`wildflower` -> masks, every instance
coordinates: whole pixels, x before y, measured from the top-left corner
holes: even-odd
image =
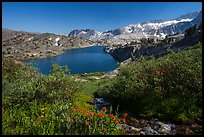
[[[76,109],[74,109],[73,112],[76,112]]]
[[[117,124],[119,124],[119,121],[114,122]]]
[[[84,116],[88,115],[88,114],[90,111],[91,110],[87,110],[84,114]]]
[[[91,112],[90,114],[91,118],[94,114],[94,112]]]
[[[102,107],[102,110],[105,111],[108,109],[106,107]]]
[[[86,126],[89,125],[87,120],[86,119],[85,124]]]
[[[90,111],[91,110],[87,110],[86,113],[89,113]]]
[[[109,114],[109,117],[113,119],[116,117],[112,114]]]
[[[84,113],[84,116],[87,116],[88,114],[89,113]]]
[[[98,115],[99,117],[103,117],[105,116],[101,113],[99,113]]]
[[[78,112],[82,112],[82,108],[81,110],[79,107]]]
[[[122,119],[123,123],[126,123],[126,119],[124,118]]]
[[[127,116],[129,115],[126,113],[124,113],[125,118]]]

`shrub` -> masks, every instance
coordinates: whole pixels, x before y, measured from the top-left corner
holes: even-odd
[[[202,93],[202,62],[202,52],[201,43],[193,48],[185,51],[176,53],[172,53],[166,56],[156,59],[152,58],[147,60],[144,56],[135,61],[121,68],[119,75],[113,83],[112,85],[104,89],[97,94],[100,96],[104,96],[109,99],[114,106],[120,105],[120,109],[125,109],[133,112],[138,115],[142,116],[151,117],[160,117],[161,119],[172,120],[187,122],[193,122],[194,117],[201,115]]]
[[[3,74],[2,83],[2,121],[3,129],[2,127],[3,134],[64,134],[66,129],[64,126],[64,122],[66,118],[63,118],[63,114],[65,115],[68,107],[74,102],[75,94],[78,90],[78,83],[74,81],[70,75],[66,75],[63,67],[59,67],[58,65],[54,64],[54,70],[52,74],[48,75],[42,75],[37,73],[36,69],[32,68],[30,65],[26,65],[21,63],[17,63],[13,60],[3,58],[2,63],[2,76]],[[41,109],[47,108],[45,116]],[[39,122],[39,119],[43,119],[43,122]]]

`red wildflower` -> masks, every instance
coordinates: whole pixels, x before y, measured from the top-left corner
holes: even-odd
[[[84,114],[84,116],[88,115],[88,114],[90,111],[91,110],[87,110]]]
[[[102,107],[102,110],[105,111],[108,109],[106,107]]]
[[[112,114],[109,114],[109,117],[113,119],[116,117]]]
[[[89,113],[90,111],[91,110],[87,110],[86,113]]]
[[[94,112],[91,112],[90,114],[91,118],[94,114]]]
[[[78,112],[82,112],[82,108],[81,110],[79,107]]]
[[[99,117],[103,117],[105,116],[101,113],[99,113],[98,115]]]
[[[129,115],[126,113],[124,113],[125,118],[127,116]]]
[[[123,123],[126,123],[126,119],[124,118],[122,119]]]
[[[116,121],[116,124],[119,124],[119,121]]]

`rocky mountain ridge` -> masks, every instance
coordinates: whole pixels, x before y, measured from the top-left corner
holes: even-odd
[[[69,36],[80,37],[94,41],[106,41],[107,43],[116,44],[124,44],[131,41],[132,40],[145,38],[162,39],[163,39],[168,35],[179,33],[179,34],[184,33],[187,28],[191,27],[195,24],[199,25],[202,20],[202,10],[199,12],[195,12],[180,16],[180,17],[175,19],[169,20],[158,20],[143,22],[144,23],[131,24],[127,26],[120,28],[103,32],[101,32],[91,29],[74,30],[69,33]]]

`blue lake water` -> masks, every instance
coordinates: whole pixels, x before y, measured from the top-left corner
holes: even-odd
[[[60,65],[61,66],[67,65],[70,70],[70,74],[79,74],[97,72],[106,72],[111,71],[117,68],[118,66],[116,60],[109,54],[104,51],[105,46],[91,46],[93,47],[89,47],[76,49],[67,50],[63,53],[55,57],[53,57],[46,59],[39,59],[27,61],[24,63],[31,63],[33,66],[38,68],[40,73],[47,74],[49,74],[53,63],[56,63]]]

